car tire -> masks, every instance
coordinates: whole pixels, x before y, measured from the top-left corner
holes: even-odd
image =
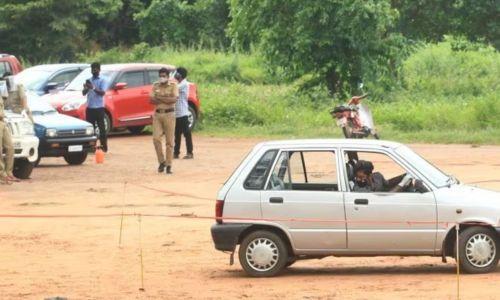
[[[189,127],[192,132],[195,128],[198,120],[197,119],[197,114],[195,109],[191,106],[188,107],[189,112],[188,119],[189,123]]]
[[[487,227],[481,226],[475,226],[464,229],[459,235],[459,255],[460,259],[459,261],[461,270],[466,273],[475,274],[488,273],[494,271],[497,267],[500,256],[500,242],[497,233]]]
[[[136,135],[140,135],[143,131],[145,127],[146,126],[134,126],[132,127],[127,127],[127,128],[132,134]]]
[[[248,275],[255,277],[271,277],[276,275],[285,268],[288,261],[288,250],[286,244],[280,236],[272,232],[264,230],[259,230],[248,234],[242,241],[239,248],[239,260],[242,267]]]
[[[34,167],[38,167],[40,163],[41,159],[41,158],[39,155],[37,159],[33,164]]]
[[[112,130],[112,124],[111,119],[108,113],[106,112],[105,111],[104,118],[104,126],[105,124],[106,135],[110,135],[109,134]],[[98,138],[100,134],[99,129],[98,127],[95,127],[95,133]]]
[[[88,153],[86,152],[81,152],[79,153],[69,153],[64,155],[64,158],[66,162],[70,165],[80,165],[84,163],[88,155]]]
[[[26,159],[16,159],[14,163],[13,170],[13,174],[16,178],[23,179],[29,179],[34,167],[33,164]]]

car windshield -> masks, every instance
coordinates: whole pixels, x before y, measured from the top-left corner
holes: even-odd
[[[45,70],[36,69],[28,68],[18,74],[14,76],[16,84],[21,84],[28,90],[39,90],[47,79],[52,73],[52,72]]]
[[[409,148],[405,146],[401,146],[394,150],[402,157],[409,162],[411,162],[413,166],[417,168],[419,172],[420,172],[437,187],[442,187],[447,186],[453,183],[457,183],[458,181],[452,177],[445,174],[439,169],[417,154]]]
[[[81,91],[83,90],[83,86],[86,80],[92,77],[92,76],[90,68],[86,68],[86,69],[82,71],[79,75],[74,78],[64,90],[69,91]],[[114,71],[104,70],[103,69],[100,73],[100,77],[104,79],[107,84],[106,90],[109,88],[110,82],[112,78],[115,73]]]
[[[28,94],[27,97],[28,101],[28,105],[33,115],[41,115],[56,114],[57,112],[49,103],[42,99],[37,95],[32,94]]]

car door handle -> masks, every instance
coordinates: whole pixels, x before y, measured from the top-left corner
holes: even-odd
[[[368,199],[355,199],[354,202],[355,205],[368,205],[369,202]]]
[[[284,199],[281,197],[271,197],[269,200],[270,203],[283,203]]]

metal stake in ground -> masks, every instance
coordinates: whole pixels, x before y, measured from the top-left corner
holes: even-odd
[[[141,277],[141,289],[140,287],[139,291],[145,291],[144,286],[144,269],[143,260],[142,241],[142,237],[141,218],[141,214],[138,215],[139,231],[139,240],[140,258]]]
[[[456,227],[456,251],[457,277],[457,300],[460,300],[460,261],[459,250],[460,246],[459,241],[459,230],[460,226],[458,222],[455,227]]]

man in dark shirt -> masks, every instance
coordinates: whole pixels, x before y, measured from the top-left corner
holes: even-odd
[[[381,173],[377,172],[373,173],[374,167],[372,163],[368,161],[360,160],[354,166],[355,177],[351,188],[353,192],[402,192],[408,185],[412,180],[412,175],[406,174],[398,184],[391,188],[388,181],[384,177]]]

